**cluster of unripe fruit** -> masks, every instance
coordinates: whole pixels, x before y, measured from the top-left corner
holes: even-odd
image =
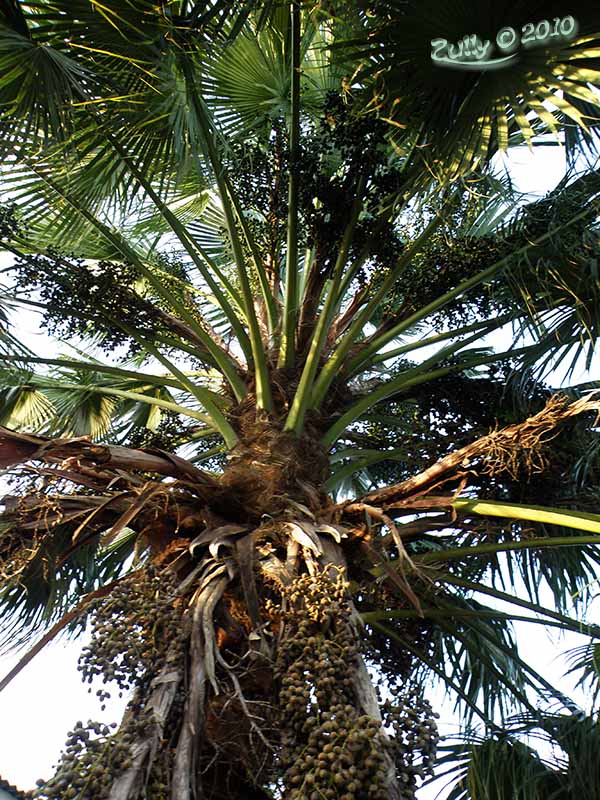
[[[116,776],[130,765],[130,747],[136,732],[134,729],[120,730],[118,734],[111,733],[110,728],[117,727],[114,723],[109,726],[89,720],[85,726],[80,720],[68,734],[66,746],[62,753],[54,776],[48,781],[41,780],[37,781],[38,789],[33,796],[42,800],[71,800],[71,798],[85,798],[85,800],[104,800]]]
[[[91,684],[97,675],[105,682],[115,681],[121,692],[134,690],[122,724],[116,732],[114,723],[109,726],[91,720],[84,726],[79,720],[70,733],[53,777],[49,781],[38,780],[38,789],[33,796],[41,800],[106,800],[115,779],[132,765],[132,753],[134,745],[148,736],[153,722],[152,716],[145,708],[150,684],[165,663],[165,658],[176,659],[183,655],[181,613],[174,601],[174,580],[167,574],[157,574],[151,567],[118,585],[108,597],[98,601],[90,611],[92,626],[91,643],[83,649],[78,666],[84,680]],[[96,692],[101,704],[112,695],[104,687]]]
[[[366,713],[361,703],[359,684],[365,677],[348,597],[348,586],[341,569],[337,574],[331,569],[311,575],[302,575],[283,591],[288,608],[285,614],[285,630],[279,650],[276,673],[279,689],[278,698],[281,738],[280,762],[287,799],[296,800],[388,800],[391,781],[399,784],[402,800],[414,800],[417,781],[430,775],[438,739],[435,717],[429,704],[418,690],[406,683],[386,685],[392,699],[380,704],[381,718]]]
[[[359,656],[356,637],[350,622],[350,608],[346,600],[347,585],[341,571],[337,576],[321,571],[315,575],[303,575],[293,582],[286,593],[290,608],[286,616],[286,633],[279,649],[277,675],[280,684],[279,697],[281,744],[280,760],[290,800],[309,799],[354,800],[386,798],[386,770],[381,723],[363,712],[356,700],[354,678]]]
[[[401,787],[403,800],[416,800],[417,780],[422,781],[433,774],[433,769],[439,737],[436,720],[440,715],[433,712],[431,705],[423,696],[421,688],[407,684],[393,692],[393,700],[387,700],[381,705],[385,728],[389,731],[392,748],[392,755]]]
[[[149,568],[142,573],[118,585],[107,598],[97,603],[91,612],[92,624],[91,642],[82,651],[78,666],[83,680],[91,684],[96,677],[101,677],[106,682],[115,682],[122,692],[132,688],[147,685],[162,665],[167,649],[173,658],[182,653],[173,653],[173,644],[180,640],[182,630],[180,609],[174,604],[174,583],[168,573],[157,574]],[[102,700],[110,698],[110,692],[102,691]]]

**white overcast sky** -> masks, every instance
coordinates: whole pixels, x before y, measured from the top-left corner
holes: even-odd
[[[0,695],[0,776],[23,789],[32,788],[37,778],[48,777],[66,738],[66,732],[78,720],[96,719],[107,722],[118,721],[125,701],[109,704],[105,712],[101,713],[95,693],[98,686],[94,686],[91,695],[80,681],[76,666],[82,642],[70,642],[63,639],[48,646]],[[525,148],[514,149],[506,162],[519,189],[540,195],[554,187],[564,172],[564,152],[559,148],[543,147],[532,154]],[[549,635],[536,625],[522,625],[517,631],[525,660],[543,670],[545,675],[559,684],[567,695],[572,691],[572,682],[560,680],[565,668],[559,657],[561,651],[577,643],[576,637],[560,640],[555,634]],[[49,340],[36,330],[34,316],[23,315],[22,337],[32,349],[48,353]],[[431,698],[442,714],[442,732],[457,731],[457,721],[440,692],[435,691]],[[17,659],[14,654],[0,658],[0,677],[7,673]],[[432,787],[419,791],[419,800],[431,800],[438,793]],[[600,378],[600,371],[595,364],[590,375],[581,374],[577,380]],[[585,705],[585,697],[573,695],[580,704]],[[442,792],[440,800],[447,794]]]

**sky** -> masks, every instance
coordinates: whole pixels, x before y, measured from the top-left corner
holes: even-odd
[[[77,659],[86,639],[73,642],[62,639],[47,646],[0,695],[0,776],[23,789],[31,788],[38,778],[49,777],[66,738],[66,733],[76,721],[92,719],[108,723],[119,720],[126,700],[111,701],[103,713],[94,693],[99,686],[93,685],[91,693],[81,684],[77,670]],[[559,640],[556,634],[549,635],[539,626],[522,624],[516,631],[524,658],[533,665],[544,669],[544,674],[581,704],[585,704],[585,697],[572,691],[572,682],[561,679],[565,666],[558,653],[573,645],[583,637],[569,636]],[[511,174],[520,190],[540,195],[553,187],[564,174],[564,153],[562,149],[544,147],[532,154],[525,148],[514,148],[507,160]],[[22,316],[21,336],[32,350],[49,354],[49,340],[37,330],[35,316]],[[443,715],[440,721],[442,733],[455,733],[459,721],[452,713],[449,701],[438,691],[433,691],[430,698],[434,706]],[[0,659],[0,678],[12,668],[18,657],[13,654]],[[434,800],[440,786],[419,790],[419,800]],[[596,361],[589,376],[580,375],[579,380],[600,378],[600,369]],[[557,386],[561,378],[558,374],[552,382]],[[439,796],[440,800],[448,794],[444,790]]]

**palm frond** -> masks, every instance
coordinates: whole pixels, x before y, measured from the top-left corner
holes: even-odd
[[[590,700],[590,704],[592,708],[596,707],[597,701],[600,696],[600,643],[596,640],[592,640],[587,643],[570,649],[566,653],[568,667],[567,674],[578,678],[576,685],[586,692]]]
[[[369,111],[378,112],[393,123],[391,129],[402,147],[405,129],[417,119],[423,123],[421,143],[425,148],[425,159],[441,178],[456,178],[485,163],[493,153],[506,147],[511,139],[530,142],[540,135],[565,129],[570,160],[583,143],[597,152],[597,137],[598,101],[589,84],[598,85],[597,44],[600,25],[596,13],[586,4],[578,4],[570,10],[576,20],[570,38],[547,38],[528,48],[521,45],[506,64],[490,69],[481,66],[458,69],[450,63],[441,63],[433,58],[432,41],[463,52],[465,32],[475,30],[480,42],[489,42],[488,57],[490,62],[502,55],[496,44],[496,35],[508,25],[515,33],[516,46],[535,16],[533,7],[524,3],[511,4],[510,11],[492,2],[480,3],[476,9],[464,4],[449,5],[442,14],[438,2],[383,2],[374,4],[370,15],[359,18],[354,36],[342,46],[342,53],[353,52],[364,60],[358,78],[373,86]],[[565,13],[559,3],[547,3],[538,9],[540,18],[559,16]],[[548,104],[554,104],[555,110],[549,111]]]
[[[441,765],[448,766],[444,776],[453,775],[449,782],[454,785],[448,797],[452,800],[475,800],[478,796],[492,800],[541,800],[549,797],[560,799],[578,796],[582,792],[585,797],[598,776],[598,766],[595,754],[598,743],[598,723],[584,714],[556,714],[538,712],[514,717],[503,730],[491,735],[478,735],[468,731],[453,744],[445,745]],[[543,759],[534,748],[537,741],[555,747],[553,759]]]

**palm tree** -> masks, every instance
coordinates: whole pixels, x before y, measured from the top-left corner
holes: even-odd
[[[598,402],[585,385],[555,396],[542,382],[551,361],[591,357],[598,334],[597,228],[600,177],[593,169],[511,214],[510,187],[490,166],[496,152],[562,130],[570,155],[595,148],[597,21],[581,5],[577,39],[541,42],[504,71],[455,72],[420,62],[432,36],[468,34],[474,19],[459,3],[446,20],[438,3],[116,2],[3,0],[0,4],[1,245],[13,258],[3,275],[0,460],[14,481],[0,521],[1,596],[5,647],[37,639],[2,687],[53,637],[91,622],[93,639],[79,663],[85,681],[98,677],[132,695],[120,728],[75,724],[55,775],[38,788],[39,798],[357,798],[411,798],[436,761],[437,725],[423,691],[436,676],[446,682],[467,720],[476,717],[495,736],[513,711],[535,715],[540,698],[570,706],[565,696],[520,658],[510,625],[516,620],[586,633],[593,648],[600,629],[581,618],[597,576],[600,516],[595,514],[598,443],[594,425]],[[13,308],[36,310],[65,349],[55,357],[38,356],[19,341],[7,322]],[[485,337],[512,322],[516,345],[499,353],[486,346]],[[481,29],[506,23],[496,2]],[[598,671],[586,656],[578,667],[593,684]],[[542,586],[553,591],[555,607],[541,605]],[[511,4],[516,27],[531,14]]]

